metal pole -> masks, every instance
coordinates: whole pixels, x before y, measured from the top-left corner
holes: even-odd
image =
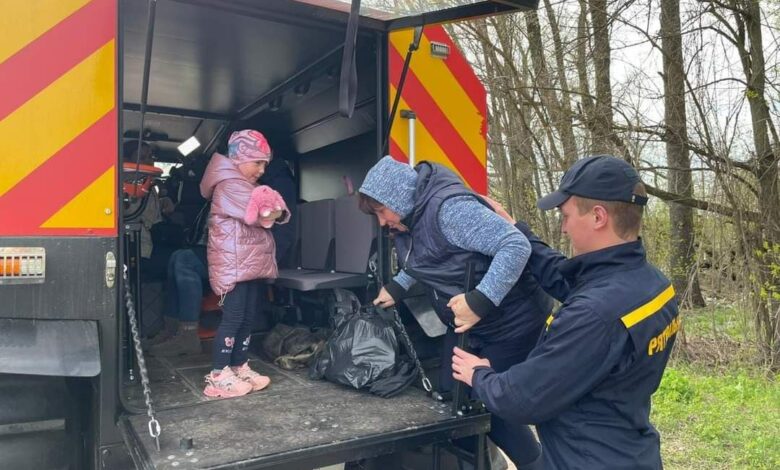
[[[471,411],[471,403],[468,390],[466,385],[459,381],[455,381],[453,389],[452,406],[452,414],[458,416],[463,416],[467,414]],[[475,288],[475,266],[473,262],[469,262],[466,269],[465,287],[464,292],[468,292]],[[469,351],[469,331],[457,334],[457,347],[465,351]]]
[[[143,141],[145,115],[148,96],[148,91],[150,68],[153,41],[156,6],[156,0],[149,0],[148,19],[147,23],[146,40],[144,59],[143,79],[142,84],[142,93],[140,107],[140,122],[136,152],[136,165],[134,179],[133,181],[137,181]]]
[[[416,138],[415,129],[416,119],[416,115],[413,111],[409,110],[402,110],[400,114],[401,118],[408,120],[408,127],[409,145],[408,152],[409,162],[410,166],[414,167],[416,163]]]
[[[383,146],[382,153],[387,155],[389,147],[389,142],[390,134],[395,116],[400,100],[413,52],[418,49],[423,30],[423,26],[415,27],[413,40],[409,47],[401,73],[399,82],[389,117],[384,131],[383,140]]]
[[[475,452],[475,460],[476,460],[474,465],[476,470],[484,470],[486,466],[485,464],[486,458],[486,436],[484,432],[478,433],[477,442],[477,448]]]

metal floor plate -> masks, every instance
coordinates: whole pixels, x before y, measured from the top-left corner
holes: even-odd
[[[395,398],[385,399],[327,382],[308,379],[306,370],[286,371],[256,357],[250,361],[254,369],[272,378],[268,389],[242,397],[230,399],[209,399],[202,395],[203,377],[210,369],[210,354],[195,357],[149,360],[153,400],[161,409],[156,413],[162,427],[161,452],[157,453],[147,431],[147,417],[143,415],[124,417],[123,424],[126,440],[142,467],[162,469],[207,468],[304,468],[388,453],[402,448],[485,432],[489,427],[489,415],[484,414],[466,418],[452,418],[448,406],[434,401],[417,388],[411,388]],[[128,387],[126,391],[139,406],[143,399],[139,387]],[[180,439],[192,438],[194,446],[191,450],[180,449]]]

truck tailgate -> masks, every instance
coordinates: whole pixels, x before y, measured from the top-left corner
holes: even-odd
[[[217,469],[250,468],[311,468],[385,454],[432,443],[487,432],[489,428],[489,414],[483,414],[462,418],[452,418],[448,406],[435,402],[419,389],[411,388],[395,398],[384,399],[323,381],[308,380],[305,371],[289,372],[256,358],[251,363],[254,369],[272,378],[269,389],[238,398],[219,400],[207,399],[200,394],[205,373],[209,370],[209,357],[205,355],[200,359],[151,360],[152,396],[158,402],[179,405],[156,412],[162,427],[159,453],[148,433],[146,415],[123,416],[120,421],[125,440],[138,468],[172,469],[191,468]],[[180,449],[180,440],[192,438],[192,449]]]

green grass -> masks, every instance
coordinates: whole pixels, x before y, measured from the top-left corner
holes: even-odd
[[[660,387],[653,398],[652,421],[661,434],[661,445],[665,469],[780,469],[780,384],[776,377],[769,377],[761,373],[760,369],[742,366],[728,370],[714,370],[691,364],[675,364],[668,367]]]
[[[706,308],[694,310],[687,310],[683,312],[683,326],[687,334],[691,336],[714,337],[725,336],[736,341],[740,341],[753,336],[753,331],[750,324],[743,311],[732,305],[714,305]]]

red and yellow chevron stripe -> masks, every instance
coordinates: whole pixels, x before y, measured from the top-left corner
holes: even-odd
[[[442,26],[427,26],[424,31],[419,50],[413,55],[400,101],[399,110],[410,109],[417,115],[415,155],[417,161],[427,160],[442,164],[454,170],[474,190],[485,195],[487,191],[487,146],[486,141],[487,119],[486,90]],[[413,36],[412,29],[390,33],[389,52],[389,103],[393,102],[399,82],[405,56]],[[408,161],[409,138],[407,122],[397,115],[392,126],[390,145],[390,154],[399,160]],[[445,59],[433,57],[430,52],[432,41],[449,45],[450,55]]]
[[[3,3],[0,16],[0,236],[59,236],[72,235],[115,236],[117,232],[116,213],[117,112],[116,107],[116,0],[23,0]]]

